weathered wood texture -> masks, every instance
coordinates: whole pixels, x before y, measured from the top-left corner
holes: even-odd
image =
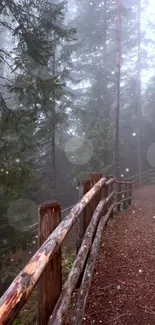
[[[90,287],[95,266],[96,259],[97,257],[101,242],[103,231],[104,228],[110,215],[113,208],[113,206],[112,205],[106,215],[102,217],[99,223],[96,235],[91,248],[89,257],[88,258],[87,265],[84,274],[83,279],[79,293],[73,317],[71,323],[71,325],[82,325],[84,312],[87,299]]]
[[[12,283],[8,289],[0,299],[0,324],[11,324],[31,294],[34,288],[38,282],[45,268],[55,253],[59,248],[68,233],[77,220],[77,219],[80,214],[92,199],[96,193],[100,190],[105,183],[107,179],[102,178],[72,209],[68,216],[63,220],[49,237],[39,249]],[[52,283],[51,284],[51,290],[53,290]]]
[[[87,228],[89,223],[91,219],[92,212],[92,208],[91,201],[85,208],[81,214],[80,215],[77,221],[77,237],[76,248],[77,252],[78,252],[82,242],[84,234],[85,234],[86,228]],[[85,180],[80,182],[79,183],[79,199],[81,199],[91,188],[92,184],[91,180]]]
[[[126,184],[128,183],[124,184],[124,190],[123,197],[124,195],[123,199],[124,197],[123,207],[124,211],[127,207],[127,194],[128,194],[127,190],[128,184]]]
[[[121,210],[121,206],[119,202],[121,202],[122,195],[120,194],[121,192],[121,188],[122,184],[121,183],[117,183],[117,193],[118,191],[117,200],[117,211],[120,212]]]
[[[93,173],[92,176],[92,182],[94,186],[102,177],[102,174],[100,173]]]
[[[92,207],[93,199],[85,208],[81,214],[80,215],[77,221],[77,231],[76,250],[77,254],[81,246],[85,232],[88,226],[91,219],[93,210],[92,209],[93,205]],[[91,188],[93,184],[91,179],[89,180],[85,180],[80,182],[79,185],[79,199],[81,199]],[[77,288],[79,288],[81,284],[83,273],[82,271],[77,284]],[[85,266],[85,264],[83,267],[84,270]]]
[[[120,192],[115,192],[116,195],[121,194],[128,193],[129,191],[129,189],[125,190],[124,190]],[[128,196],[128,195],[127,194],[127,196]]]
[[[133,184],[131,181],[128,185],[128,191],[129,189],[127,201],[128,205],[131,205],[132,203],[132,188]]]
[[[104,207],[107,202],[109,202],[114,194],[114,192],[113,192],[111,193],[110,193],[109,197],[105,199],[102,199],[98,205],[94,213],[90,223],[85,234],[82,245],[81,246],[77,256],[73,264],[71,272],[70,272],[67,280],[63,288],[60,296],[53,313],[48,323],[48,325],[58,325],[63,324],[63,317],[68,308],[68,306],[71,300],[71,296],[75,288],[80,275],[83,269],[86,259],[87,255],[92,244],[92,240],[97,227],[98,223],[103,212]]]
[[[110,192],[113,193],[114,193],[114,181],[109,185],[110,187]],[[109,206],[110,207],[114,205],[114,194],[111,198]],[[110,214],[110,218],[113,218],[114,210],[115,209],[112,209]]]
[[[103,194],[105,198],[109,196],[108,195],[112,192],[113,192],[114,188],[113,185],[115,181],[115,178],[112,176],[111,180],[109,176],[107,177],[108,181],[107,179],[105,186],[103,188],[104,194]],[[111,203],[109,200],[107,203],[105,207],[104,213],[106,213],[108,210],[109,206],[110,206],[113,199],[114,199],[114,195],[111,199]]]
[[[102,192],[102,187],[99,192],[98,190],[98,194],[97,192],[96,194],[93,198],[92,203],[92,212],[94,212],[96,208],[96,207],[98,204],[101,198]],[[102,177],[102,174],[100,173],[93,173],[92,176],[92,183],[93,187]]]
[[[117,187],[117,192],[115,193],[116,197],[115,207],[117,207],[117,211],[120,212],[121,210],[121,204],[123,204],[123,208],[126,209],[127,207],[127,205],[131,205],[132,199],[133,182],[131,181],[124,182],[118,181],[115,182]],[[123,188],[124,186],[124,190]]]
[[[116,202],[114,206],[116,207],[121,204],[127,199],[125,198],[121,199],[121,200],[122,201]],[[132,197],[128,197],[129,200],[132,200]]]
[[[130,181],[123,181],[115,180],[116,184],[130,184],[132,182]]]
[[[61,247],[54,255],[46,267],[41,277],[39,284],[39,292],[38,325],[46,325],[54,308],[57,301],[60,295],[62,287],[62,270],[61,251]],[[59,224],[61,221],[61,208],[59,202],[48,202],[39,207],[38,234],[38,239],[39,248],[43,244]],[[52,291],[51,288],[51,283],[52,285]]]

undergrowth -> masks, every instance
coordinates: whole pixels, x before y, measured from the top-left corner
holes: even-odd
[[[37,289],[35,289],[31,297],[29,298],[27,303],[25,304],[17,318],[14,322],[13,325],[36,325],[37,323],[38,296],[38,292]],[[62,250],[62,269],[63,283],[65,282],[70,271],[72,267],[73,263],[75,259],[75,251],[71,250],[66,250],[68,249],[64,248]],[[71,305],[68,307],[71,308]]]

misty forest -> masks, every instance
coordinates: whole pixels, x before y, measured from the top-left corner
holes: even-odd
[[[155,8],[152,0],[70,0],[66,1],[52,0],[0,0],[0,7],[0,241],[1,273],[0,295],[4,292],[12,280],[19,271],[27,259],[23,259],[21,264],[14,257],[14,253],[27,251],[29,259],[32,255],[29,245],[37,241],[33,231],[33,224],[37,223],[38,206],[47,200],[59,200],[62,210],[76,203],[78,199],[78,182],[88,177],[94,172],[99,172],[103,175],[115,175],[117,179],[124,180],[138,173],[140,179],[141,174],[147,170],[155,167]]]

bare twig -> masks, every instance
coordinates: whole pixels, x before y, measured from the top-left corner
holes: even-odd
[[[106,322],[108,323],[113,322],[121,318],[126,315],[128,315],[127,311],[126,313],[121,314],[113,318],[112,318],[108,321]]]
[[[155,311],[154,311],[147,306],[142,306],[140,307],[151,314],[155,315]]]

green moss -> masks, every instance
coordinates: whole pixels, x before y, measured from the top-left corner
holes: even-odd
[[[63,274],[64,278],[66,278],[70,271],[74,262],[75,258],[75,252],[71,252],[71,251],[64,250],[62,256],[62,266]]]
[[[22,325],[21,321],[18,319],[16,319],[13,323],[13,325]]]

